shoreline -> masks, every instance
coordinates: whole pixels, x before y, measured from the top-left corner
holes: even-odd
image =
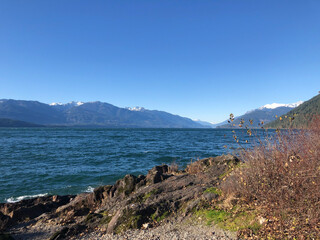
[[[173,166],[163,165],[152,168],[146,176],[142,175],[137,176],[127,175],[112,185],[98,187],[91,193],[82,193],[77,195],[57,196],[46,196],[30,199],[26,199],[16,203],[0,203],[0,232],[5,232],[10,234],[16,239],[69,239],[98,234],[106,236],[106,239],[116,239],[117,234],[125,234],[129,232],[136,235],[157,232],[158,227],[165,226],[160,232],[175,228],[176,224],[186,221],[192,217],[194,212],[210,205],[213,200],[219,197],[217,194],[208,192],[209,189],[217,185],[221,180],[219,176],[224,175],[230,168],[238,163],[238,159],[230,155],[224,155],[216,157],[203,159],[193,163],[181,172]],[[216,233],[212,239],[219,239]],[[214,232],[218,232],[213,225]]]

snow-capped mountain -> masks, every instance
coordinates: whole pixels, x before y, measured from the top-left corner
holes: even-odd
[[[234,121],[230,124],[226,123],[220,126],[217,127],[219,128],[236,128],[240,126],[250,125],[251,127],[255,127],[257,128],[261,126],[260,123],[266,124],[276,119],[276,116],[280,116],[286,114],[293,109],[303,103],[303,101],[297,101],[299,102],[288,104],[281,104],[277,103],[267,104],[263,106],[253,110],[247,112],[243,115],[236,117]],[[244,120],[244,125],[239,123],[242,121],[240,120]],[[249,120],[252,120],[253,124],[251,125]]]
[[[71,101],[73,102],[65,103],[66,104],[59,102],[56,103],[54,102],[48,105],[53,106],[79,106],[85,103],[83,102],[79,102],[81,101],[75,102],[77,101]]]
[[[297,107],[303,103],[303,101],[297,101],[299,102],[288,104],[283,104],[277,103],[267,104],[257,109],[263,110],[262,109],[266,108],[269,109],[274,109],[280,107],[286,107],[293,108]]]
[[[204,128],[201,124],[195,122],[188,118],[178,116],[163,111],[149,110],[139,107],[128,109],[117,107],[111,104],[97,101],[95,102],[72,102],[64,104],[59,102],[47,104],[36,101],[30,101],[7,99],[0,99],[0,118],[12,119],[30,123],[34,123],[39,125],[54,126],[82,126],[120,128],[126,127],[140,128]]]
[[[48,105],[60,111],[64,111],[70,109],[74,107],[78,107],[84,104],[84,102],[77,101],[73,101],[68,103],[55,102]]]
[[[293,109],[289,112],[283,117],[283,115],[281,119],[279,118],[272,122],[267,125],[266,127],[273,128],[304,128],[310,126],[310,122],[311,124],[320,114],[320,94],[319,94],[314,97],[304,102],[304,103]],[[291,120],[294,119],[294,121]]]

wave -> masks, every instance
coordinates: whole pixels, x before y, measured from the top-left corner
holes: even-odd
[[[84,192],[90,193],[94,191],[94,188],[90,186],[88,186],[86,190]]]
[[[29,199],[39,197],[43,197],[48,195],[48,193],[44,193],[44,194],[31,195],[27,195],[16,197],[11,197],[7,199],[6,200],[7,203],[13,203],[18,202],[25,199]]]

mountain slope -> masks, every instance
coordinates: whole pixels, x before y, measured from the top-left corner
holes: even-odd
[[[189,119],[161,111],[151,110],[147,110],[143,108],[136,108],[132,109],[120,108],[107,103],[99,102],[89,102],[85,103],[79,102],[74,102],[67,104],[54,103],[50,105],[34,101],[10,100],[2,99],[0,102],[0,118],[6,118],[46,125],[88,126],[113,127],[131,127],[154,128],[202,128],[203,126]]]
[[[281,116],[281,119],[280,117],[274,121],[266,125],[266,127],[271,128],[299,128],[308,127],[309,123],[311,122],[313,118],[320,115],[320,94],[318,94],[318,95],[305,102],[296,108],[295,108],[286,114]]]
[[[202,125],[207,128],[215,128],[216,127],[215,124],[205,121],[202,121],[198,119],[197,120],[193,120],[196,122]]]
[[[265,124],[270,122],[277,118],[274,117],[276,116],[280,116],[287,113],[293,109],[295,107],[301,104],[303,102],[296,102],[298,103],[290,104],[275,104],[277,103],[269,104],[265,105],[257,109],[248,112],[241,116],[235,118],[232,125],[230,124],[226,124],[216,127],[219,128],[239,128],[240,123],[243,119],[244,123],[243,126],[247,125],[253,128],[257,128],[261,126],[260,123],[264,123]],[[250,124],[250,120],[252,120],[252,124]]]
[[[6,99],[2,99],[0,102],[0,117],[5,118],[17,120],[39,124],[62,124],[66,121],[63,114],[47,104],[41,103],[37,101],[31,101]]]
[[[35,124],[27,122],[21,121],[10,119],[4,118],[0,118],[0,127],[44,127],[41,125]]]

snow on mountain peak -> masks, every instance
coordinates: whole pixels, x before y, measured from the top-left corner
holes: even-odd
[[[274,109],[280,107],[288,107],[293,108],[297,107],[303,103],[303,101],[297,101],[299,102],[288,104],[283,104],[277,103],[267,104],[259,108],[259,110],[266,109],[264,108],[270,109]]]
[[[83,102],[79,102],[81,101],[75,102],[77,101],[74,101],[64,104],[60,102],[55,103],[55,102],[48,105],[53,106],[65,106],[70,105],[75,106],[79,106],[85,103]]]
[[[199,119],[191,119],[196,122],[208,123],[213,125],[217,123],[216,122],[204,121],[203,121]]]
[[[77,106],[79,106],[85,103],[83,102],[77,101],[79,102],[70,102]]]
[[[137,107],[139,106],[135,107],[132,107],[134,108],[128,107],[127,108],[128,110],[133,111],[142,111],[146,109],[142,107]]]
[[[53,106],[64,105],[60,102],[56,103],[54,102],[49,104],[51,106]]]

